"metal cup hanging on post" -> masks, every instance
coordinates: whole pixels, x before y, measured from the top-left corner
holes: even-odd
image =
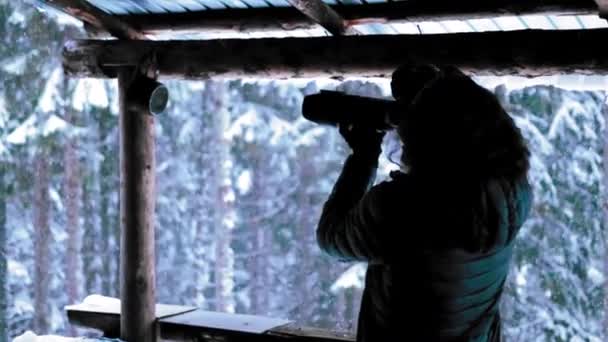
[[[131,84],[128,91],[129,97],[131,99],[136,99],[130,105],[135,106],[137,110],[144,110],[149,113],[155,115],[161,114],[166,109],[169,98],[169,93],[167,87],[158,81],[140,73],[136,73],[135,78]]]

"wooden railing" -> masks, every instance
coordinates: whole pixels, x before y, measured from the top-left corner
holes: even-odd
[[[354,336],[324,330],[298,326],[291,321],[258,316],[220,313],[201,310],[194,307],[156,304],[156,314],[157,328],[162,340],[181,341],[232,342],[277,342],[284,341],[329,342],[337,342],[354,341]],[[83,303],[66,307],[67,314],[71,323],[76,325],[99,330],[107,337],[116,338],[120,336],[120,301],[114,298],[95,296],[90,296]]]

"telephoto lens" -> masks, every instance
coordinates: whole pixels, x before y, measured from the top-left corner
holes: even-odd
[[[341,124],[348,124],[361,125],[379,130],[389,130],[396,127],[398,124],[397,102],[393,100],[375,98],[345,94],[341,92],[322,90],[320,93],[306,96],[303,102],[302,111],[305,118],[318,124],[335,126]]]

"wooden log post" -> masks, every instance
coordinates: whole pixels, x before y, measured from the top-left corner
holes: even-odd
[[[120,96],[120,166],[121,174],[120,187],[121,245],[120,255],[121,321],[121,338],[128,342],[142,342],[157,341],[159,335],[155,318],[155,241],[154,237],[155,205],[155,163],[154,116],[138,104],[149,100],[135,97],[147,96],[139,92],[129,91],[139,74],[134,68],[121,68],[118,73],[118,80]]]

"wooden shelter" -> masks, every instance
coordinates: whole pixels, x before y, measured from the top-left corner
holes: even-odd
[[[63,58],[65,71],[69,76],[117,78],[120,90],[121,230],[121,306],[96,308],[85,304],[69,308],[68,313],[72,321],[104,330],[108,335],[120,335],[125,341],[154,341],[161,336],[185,340],[226,341],[271,341],[278,340],[337,341],[349,338],[294,328],[281,321],[236,315],[229,317],[189,308],[155,307],[154,230],[154,119],[149,107],[154,91],[139,91],[142,82],[150,84],[159,76],[192,79],[255,77],[271,78],[368,76],[387,77],[402,62],[452,64],[471,74],[536,76],[561,73],[599,74],[608,71],[608,51],[602,47],[603,38],[608,36],[608,26],[602,18],[608,14],[608,0],[406,0],[38,0],[42,5],[53,7],[82,21],[90,36],[100,39],[79,40],[66,43]]]

